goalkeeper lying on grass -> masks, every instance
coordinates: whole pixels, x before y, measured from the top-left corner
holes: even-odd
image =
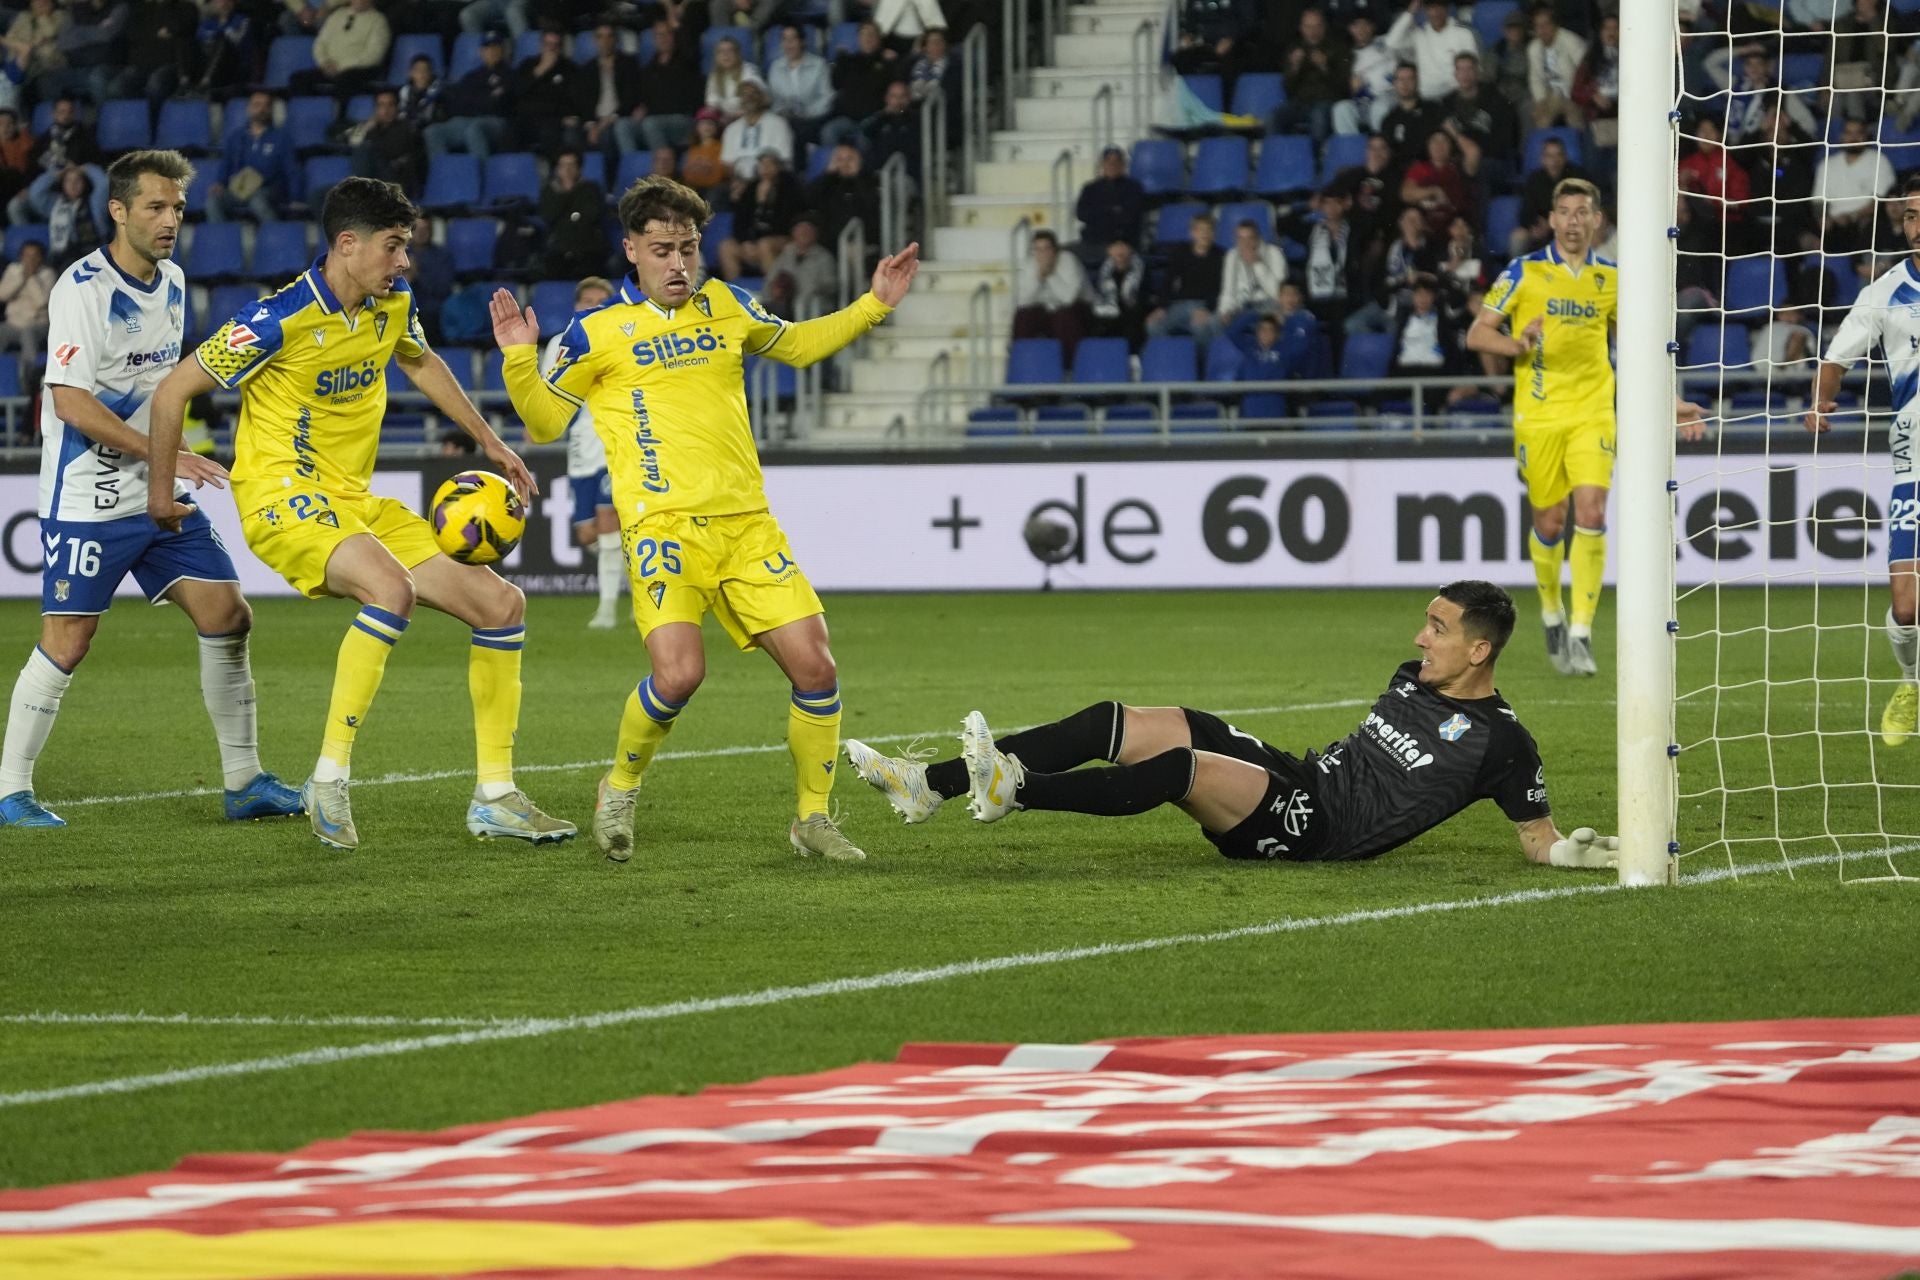
[[[1514,605],[1503,588],[1478,580],[1446,585],[1427,607],[1424,625],[1414,640],[1423,657],[1402,665],[1361,725],[1345,739],[1298,759],[1205,712],[1180,707],[1136,708],[1111,701],[1098,703],[1065,719],[995,740],[981,712],[967,715],[962,733],[963,757],[930,764],[884,756],[855,739],[844,744],[852,765],[910,824],[927,820],[945,800],[967,794],[976,820],[992,823],[1021,808],[1113,816],[1136,815],[1171,802],[1199,822],[1207,838],[1229,858],[1344,861],[1372,858],[1398,847],[1481,799],[1492,799],[1514,823],[1527,858],[1565,868],[1613,866],[1618,842],[1583,828],[1564,838],[1553,824],[1540,759],[1532,739],[1494,687],[1494,663],[1516,624]],[[1080,770],[1075,767],[1097,759],[1113,767]]]

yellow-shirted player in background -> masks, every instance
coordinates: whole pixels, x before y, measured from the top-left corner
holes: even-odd
[[[387,400],[385,370],[391,358],[444,415],[473,438],[483,454],[527,496],[533,479],[518,456],[495,434],[424,339],[412,295],[402,277],[416,211],[397,185],[356,176],[329,191],[321,217],[327,250],[302,277],[226,322],[155,391],[152,409],[153,485],[148,508],[156,521],[174,528],[189,510],[172,502],[174,457],[187,400],[218,387],[242,391],[231,483],[248,547],[307,597],[351,597],[363,605],[341,644],[321,752],[304,794],[313,832],[323,843],[348,850],[359,844],[347,797],[352,746],[382,679],[389,653],[406,629],[416,602],[449,614],[473,627],[468,669],[478,749],[478,781],[465,824],[474,835],[517,837],[537,844],[571,837],[576,827],[542,813],[512,782],[512,753],[520,706],[525,601],[520,591],[488,568],[460,564],[440,552],[428,523],[404,504],[369,492]]]
[[[600,849],[617,862],[630,857],[637,792],[648,764],[706,674],[700,623],[712,611],[740,649],[765,648],[793,685],[788,740],[796,775],[797,804],[789,841],[799,853],[853,861],[865,856],[837,830],[828,815],[842,705],[822,608],[768,506],[746,403],[743,360],[756,355],[799,367],[830,357],[882,321],[906,294],[918,268],[917,244],[879,262],[870,292],[841,312],[791,324],[767,314],[747,293],[720,281],[699,282],[701,232],[712,213],[699,194],[669,178],[651,177],[630,187],[618,205],[626,255],[635,268],[611,302],[575,316],[563,336],[557,361],[543,380],[537,366],[538,320],[503,289],[494,296],[492,317],[509,392],[534,441],[557,439],[584,404],[604,442],[636,612],[652,671],[626,699],[613,766],[601,782],[592,832]]]
[[[1534,515],[1529,547],[1536,572],[1549,657],[1560,674],[1596,675],[1591,639],[1606,561],[1605,524],[1615,447],[1615,377],[1608,349],[1618,303],[1617,265],[1590,253],[1600,220],[1599,190],[1584,180],[1568,179],[1555,186],[1549,222],[1554,235],[1545,248],[1512,261],[1485,296],[1484,308],[1467,334],[1468,349],[1515,360],[1514,426],[1516,456]],[[1570,500],[1573,517],[1571,549],[1573,595],[1570,623],[1562,602],[1562,562],[1568,555],[1567,520]],[[1500,332],[1510,321],[1512,334]]]

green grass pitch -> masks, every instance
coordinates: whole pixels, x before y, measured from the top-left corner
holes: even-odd
[[[426,613],[397,650],[357,753],[355,807],[364,846],[351,856],[321,848],[301,823],[224,825],[214,796],[150,795],[220,785],[188,627],[176,613],[121,601],[107,619],[40,764],[39,793],[73,823],[65,832],[0,831],[0,1011],[275,1018],[275,1025],[0,1022],[0,1096],[434,1034],[434,1026],[287,1025],[297,1018],[553,1019],[1023,953],[1313,918],[1318,927],[1038,965],[930,982],[56,1100],[0,1105],[0,1185],[31,1185],[162,1167],[194,1150],[279,1149],[361,1128],[421,1129],[891,1056],[905,1040],[1072,1041],[1119,1035],[1500,1026],[1900,1013],[1920,1007],[1912,949],[1915,884],[1842,884],[1833,864],[1642,893],[1604,891],[1614,878],[1525,864],[1507,820],[1489,803],[1371,864],[1229,864],[1174,810],[1126,821],[1031,813],[981,828],[955,803],[925,826],[907,827],[849,773],[836,791],[846,831],[870,853],[859,866],[801,861],[786,845],[791,796],[784,684],[764,655],[739,656],[711,629],[709,675],[647,781],[633,863],[611,866],[585,840],[543,849],[470,840],[462,826],[472,754],[462,629]],[[828,602],[851,737],[925,733],[944,746],[973,706],[1007,727],[1052,718],[1102,698],[1233,710],[1239,726],[1295,750],[1345,735],[1412,647],[1422,593],[1395,592],[836,597]],[[544,806],[584,824],[625,693],[646,669],[635,635],[584,631],[589,601],[541,599],[530,608],[520,780]],[[1613,675],[1581,682],[1552,675],[1528,621],[1501,665],[1500,686],[1540,742],[1560,826],[1613,824]],[[315,749],[346,604],[259,602],[254,653],[267,766],[298,783]],[[1858,724],[1877,698],[1840,664],[1825,685],[1722,706],[1719,734],[1741,724],[1788,733],[1834,698],[1826,725]],[[1920,741],[1892,753],[1855,737],[1832,741],[1827,773],[1875,768],[1882,781],[1920,773]],[[1735,834],[1758,834],[1778,803],[1799,827],[1822,830],[1824,793],[1793,791],[1729,804]],[[1724,648],[1722,671],[1812,669],[1808,631]],[[1351,913],[1584,886],[1596,892],[1354,920]],[[30,604],[11,603],[0,619],[22,657],[38,626]],[[1764,769],[1764,738],[1726,749],[1730,769]],[[1759,598],[1722,597],[1725,618],[1759,617]],[[1717,813],[1717,797],[1682,814],[1691,828]],[[1774,593],[1775,617],[1811,602]]]

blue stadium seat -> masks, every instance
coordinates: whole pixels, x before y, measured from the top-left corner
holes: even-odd
[[[1087,406],[1076,404],[1040,405],[1033,413],[1034,433],[1046,435],[1084,435],[1091,429],[1091,414]]]
[[[443,73],[445,64],[444,52],[440,37],[435,34],[403,34],[393,36],[387,76],[388,83],[398,85],[407,82],[409,68],[414,58],[423,55],[430,59],[437,75]]]
[[[1901,128],[1894,112],[1889,111],[1881,120],[1879,135],[1881,150],[1897,173],[1905,173],[1920,167],[1920,120],[1905,128]]]
[[[632,151],[621,154],[613,190],[615,195],[625,192],[633,183],[652,174],[653,168],[653,158],[651,152],[641,151]]]
[[[1780,70],[1781,87],[1788,89],[1809,89],[1818,87],[1823,79],[1826,59],[1824,54],[1819,52],[1788,53],[1781,61]]]
[[[1704,323],[1695,327],[1689,337],[1681,366],[1687,368],[1739,367],[1751,363],[1751,343],[1749,331],[1740,324],[1728,324],[1723,327]]]
[[[210,112],[205,101],[197,99],[170,99],[162,105],[154,132],[154,145],[161,148],[178,150],[188,154],[204,154],[214,149]]]
[[[1524,172],[1531,172],[1540,167],[1540,155],[1542,147],[1550,139],[1556,139],[1565,144],[1570,164],[1580,165],[1584,161],[1582,132],[1565,126],[1547,128],[1537,128],[1528,132],[1524,146]]]
[[[1305,406],[1306,417],[1316,420],[1308,423],[1310,427],[1339,430],[1352,429],[1357,426],[1361,412],[1359,404],[1352,400],[1328,400],[1311,402]]]
[[[437,347],[436,351],[448,366],[456,381],[464,390],[475,391],[480,389],[475,350],[464,347]]]
[[[287,100],[283,125],[298,155],[327,147],[336,117],[337,105],[331,96],[306,95],[292,97]]]
[[[1237,136],[1216,136],[1201,139],[1196,146],[1189,186],[1196,194],[1217,196],[1236,195],[1248,190],[1249,172],[1249,145],[1246,138]]]
[[[97,142],[101,150],[110,153],[147,148],[152,145],[152,121],[147,101],[143,98],[109,99],[100,105],[95,126]]]
[[[315,65],[313,52],[314,38],[303,36],[279,36],[274,39],[269,49],[264,85],[270,89],[287,89],[295,72],[313,69]]]
[[[21,376],[19,359],[12,352],[0,354],[0,397],[11,398],[21,397],[24,393]],[[32,428],[22,428],[27,431]]]
[[[1507,255],[1509,241],[1512,233],[1518,226],[1521,209],[1521,197],[1507,195],[1494,197],[1488,201],[1486,224],[1486,239],[1491,258],[1495,260],[1504,259]]]
[[[1015,339],[1010,343],[1006,381],[1010,384],[1057,383],[1064,381],[1061,343],[1055,339]]]
[[[209,333],[229,320],[247,313],[261,296],[259,287],[253,284],[236,284],[214,287],[207,291],[206,322]]]
[[[1148,339],[1141,351],[1141,379],[1143,383],[1174,383],[1195,381],[1197,353],[1195,339],[1185,336],[1159,336]]]
[[[29,242],[38,242],[44,250],[50,243],[50,227],[44,223],[13,224],[6,228],[4,239],[4,253],[7,261],[14,261],[18,258],[21,246]]]
[[[1190,224],[1192,217],[1208,212],[1208,206],[1198,202],[1181,202],[1162,206],[1157,212],[1154,242],[1156,246],[1184,243],[1188,241]]]
[[[1770,256],[1734,259],[1727,265],[1723,310],[1731,317],[1755,318],[1759,313],[1779,304],[1785,295],[1784,275],[1779,262]]]
[[[486,203],[493,206],[534,205],[539,202],[540,182],[537,160],[531,152],[512,152],[488,156],[483,187],[483,197]]]
[[[1483,49],[1490,50],[1504,37],[1503,28],[1507,15],[1519,9],[1518,0],[1477,0],[1473,6],[1472,23]]]
[[[488,391],[505,391],[503,369],[503,353],[497,346],[487,348],[482,352],[481,389]],[[489,284],[477,286],[486,290],[489,295],[498,287],[504,286]]]
[[[307,225],[304,221],[282,220],[262,223],[257,227],[251,268],[253,275],[270,285],[297,275],[306,270],[312,258],[307,239]]]
[[[1216,74],[1196,74],[1182,77],[1182,82],[1186,88],[1201,105],[1214,112],[1223,112],[1225,106],[1222,77]]]
[[[247,272],[242,244],[241,225],[237,223],[209,223],[195,227],[184,267],[191,280],[201,283],[241,278]]]
[[[1244,425],[1251,420],[1279,419],[1291,417],[1291,410],[1285,395],[1275,392],[1250,392],[1242,397],[1239,406],[1239,418]]]
[[[1149,196],[1164,195],[1185,190],[1187,185],[1185,160],[1181,143],[1171,139],[1144,139],[1134,144],[1130,160],[1129,171]]]
[[[606,158],[604,152],[597,150],[589,150],[581,157],[582,173],[583,179],[593,182],[605,192],[607,187]]]
[[[1237,345],[1223,335],[1215,338],[1209,345],[1205,353],[1203,371],[1205,380],[1211,382],[1231,382],[1236,380],[1244,355]]]
[[[1086,338],[1078,344],[1073,363],[1072,378],[1075,383],[1126,384],[1131,381],[1128,344],[1124,338]]]
[[[1220,429],[1223,410],[1219,403],[1211,401],[1202,401],[1173,405],[1170,414],[1171,428],[1174,432],[1189,431],[1212,431]]]
[[[829,61],[844,53],[856,52],[858,48],[858,22],[843,21],[832,25],[828,35],[828,49],[825,55]]]
[[[1274,222],[1272,205],[1263,200],[1223,203],[1216,211],[1219,239],[1224,243],[1230,243],[1241,221],[1252,221],[1259,230],[1262,240],[1268,242],[1274,242]]]
[[[1153,434],[1157,432],[1157,408],[1151,405],[1135,403],[1109,405],[1102,413],[1101,431],[1105,435],[1138,435]]]
[[[1851,306],[1864,286],[1864,282],[1854,268],[1852,259],[1844,257],[1829,257],[1824,260],[1824,265],[1826,280],[1823,284],[1821,302],[1828,306]]]
[[[247,100],[246,96],[230,97],[222,105],[220,119],[219,135],[223,143],[225,138],[237,132],[245,126],[247,117]]]
[[[374,96],[370,94],[361,94],[350,97],[345,104],[342,118],[354,124],[362,123],[371,118],[374,108]]]
[[[1263,143],[1252,187],[1254,191],[1264,196],[1277,197],[1313,189],[1316,179],[1313,146],[1310,138],[1294,135],[1271,135]]]
[[[732,237],[734,216],[731,210],[715,212],[702,235],[701,248],[703,262],[710,273],[717,268],[719,244]]]
[[[30,129],[32,134],[37,137],[45,134],[51,122],[53,103],[51,99],[43,96],[32,112]]]
[[[541,32],[538,28],[525,31],[516,39],[510,58],[510,64],[516,66],[522,61],[539,56],[541,44]]]
[[[1283,76],[1276,72],[1248,72],[1240,75],[1235,84],[1232,106],[1232,114],[1252,116],[1264,126],[1274,110],[1287,101]]]
[[[444,79],[451,83],[463,78],[466,74],[480,66],[479,50],[482,34],[464,32],[455,38]]]
[[[1019,410],[1011,406],[989,406],[972,410],[968,416],[966,435],[970,438],[996,438],[1021,435]]]
[[[573,281],[539,281],[532,286],[529,303],[533,308],[540,323],[540,335],[543,341],[560,333],[570,321],[574,312],[573,299],[575,285]]]
[[[427,180],[420,204],[425,209],[466,210],[480,203],[480,166],[477,157],[461,153],[444,153],[430,162]]]
[[[492,273],[497,237],[497,225],[491,217],[450,218],[446,224],[444,244],[452,259],[456,276],[465,279],[475,279]]]
[[[1335,134],[1327,140],[1323,151],[1320,185],[1325,186],[1341,169],[1364,165],[1367,139],[1364,135]]]
[[[805,165],[805,180],[810,183],[817,180],[824,174],[831,159],[831,149],[815,144],[810,146]]]
[[[1390,334],[1361,333],[1348,336],[1342,355],[1339,376],[1344,379],[1372,381],[1387,377],[1393,356],[1395,338]]]
[[[350,176],[350,161],[347,156],[335,154],[323,154],[308,157],[303,163],[303,193],[311,203],[318,203],[324,192]]]

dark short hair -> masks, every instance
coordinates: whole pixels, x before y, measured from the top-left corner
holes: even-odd
[[[1046,229],[1039,229],[1032,234],[1032,243],[1044,241],[1052,245],[1057,249],[1059,245],[1058,237],[1053,231]]]
[[[129,207],[137,192],[141,176],[151,174],[179,184],[183,189],[191,183],[195,173],[194,167],[181,153],[171,150],[136,150],[121,155],[108,167],[108,199]]]
[[[1900,193],[1903,198],[1920,195],[1920,173],[1909,174],[1902,184]]]
[[[642,235],[649,223],[658,222],[671,226],[691,224],[696,230],[704,229],[714,214],[710,205],[698,192],[668,176],[656,174],[637,180],[622,196],[617,207],[620,224],[631,235]]]
[[[1516,620],[1516,610],[1510,595],[1498,585],[1482,580],[1457,580],[1440,588],[1438,596],[1462,608],[1462,626],[1470,638],[1488,640],[1492,650],[1491,657],[1496,659],[1512,634]]]
[[[1256,235],[1260,234],[1261,230],[1259,223],[1250,218],[1242,218],[1236,225],[1236,231],[1244,229],[1255,231]]]
[[[326,194],[321,217],[323,233],[329,247],[345,231],[370,234],[396,228],[411,230],[419,212],[399,185],[371,178],[354,176],[343,179]]]
[[[431,69],[433,66],[433,59],[425,54],[417,54],[409,61],[409,68],[420,63],[426,63]]]

